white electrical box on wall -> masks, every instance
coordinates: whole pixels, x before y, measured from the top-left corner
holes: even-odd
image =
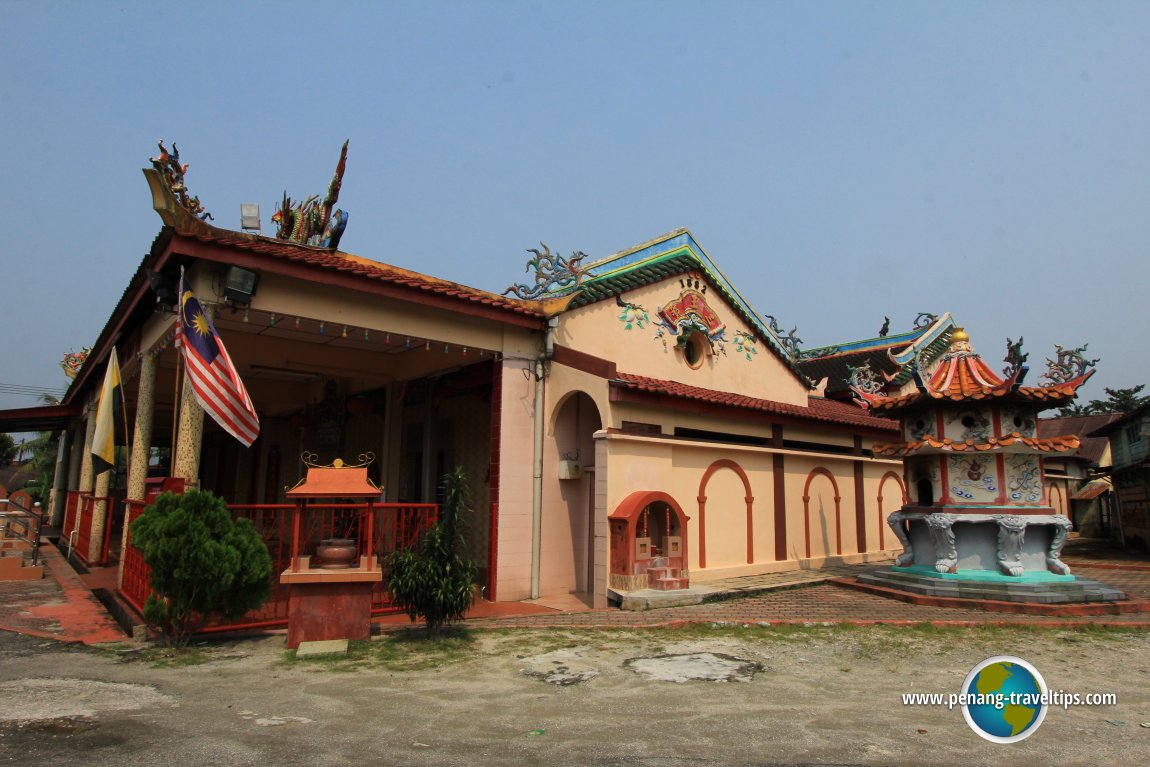
[[[582,471],[580,463],[575,460],[560,460],[559,465],[559,479],[563,480],[572,479],[579,479],[582,475]]]

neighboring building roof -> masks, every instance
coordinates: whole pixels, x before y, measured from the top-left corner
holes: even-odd
[[[1093,500],[1104,493],[1113,489],[1113,484],[1108,477],[1102,477],[1090,481],[1084,485],[1076,492],[1070,496],[1070,500]]]
[[[1078,456],[1094,465],[1099,465],[1109,444],[1108,438],[1103,436],[1089,436],[1106,426],[1123,418],[1122,413],[1108,413],[1092,415],[1045,418],[1038,420],[1038,436],[1043,437],[1052,437],[1064,435],[1077,435],[1080,440]]]
[[[850,369],[868,367],[878,380],[898,386],[910,379],[910,362],[916,360],[921,364],[929,364],[947,349],[955,324],[951,315],[947,312],[904,333],[831,345],[803,351],[799,356],[798,367],[814,382],[827,379],[825,396],[846,399],[850,397]]]
[[[1127,413],[1122,413],[1110,414],[1116,417],[1108,423],[1096,429],[1090,433],[1090,436],[1107,437],[1125,425],[1150,413],[1150,403]]]
[[[673,381],[626,373],[617,373],[610,383],[617,388],[740,409],[799,419],[825,422],[858,427],[885,432],[898,431],[898,426],[889,420],[871,417],[855,405],[811,396],[806,407],[693,386]]]

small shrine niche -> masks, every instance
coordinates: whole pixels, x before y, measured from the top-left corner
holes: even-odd
[[[628,496],[609,518],[611,556],[610,561],[610,588],[622,591],[631,591],[647,589],[674,590],[687,588],[689,581],[684,532],[688,519],[671,497],[664,493],[639,491]]]

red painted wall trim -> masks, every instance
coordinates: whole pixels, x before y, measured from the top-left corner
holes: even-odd
[[[556,344],[552,358],[553,362],[594,375],[600,378],[608,379],[616,377],[617,370],[615,362],[562,346]]]
[[[786,497],[785,488],[785,456],[780,453],[775,453],[772,458],[775,552],[775,561],[787,561]],[[783,430],[781,425],[775,423],[772,427],[772,444],[777,447],[781,447],[783,443]]]

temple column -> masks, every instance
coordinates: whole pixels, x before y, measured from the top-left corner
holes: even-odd
[[[203,434],[203,422],[204,414],[191,386],[185,378],[181,397],[176,452],[173,464],[172,476],[184,478],[187,490],[198,489],[199,479],[199,465]]]
[[[127,476],[126,498],[132,500],[144,500],[146,490],[146,483],[154,417],[155,383],[157,366],[155,358],[148,352],[142,355],[136,402],[136,414],[133,435],[132,447]]]
[[[49,525],[56,526],[62,525],[67,491],[67,482],[70,472],[69,462],[74,458],[72,446],[72,430],[64,430],[60,437],[57,459],[48,509],[42,510],[48,512]]]
[[[144,501],[146,494],[146,483],[154,418],[155,384],[157,366],[156,359],[151,353],[144,353],[141,358],[136,405],[136,412],[131,453],[128,470],[124,519],[121,542],[121,552],[126,551],[128,545],[131,501]],[[117,581],[118,587],[122,587],[124,559],[121,555]]]
[[[80,470],[79,481],[77,489],[82,494],[91,493],[94,485],[94,473],[91,458],[91,454],[95,428],[96,407],[95,403],[89,403],[86,409],[85,422],[86,420],[85,433],[80,458]]]
[[[92,517],[91,532],[88,549],[86,556],[88,562],[94,564],[102,564],[103,545],[108,519],[108,497],[112,478],[115,472],[113,468],[105,471],[96,476],[93,494],[95,498],[92,507]]]
[[[70,445],[71,455],[68,463],[67,480],[66,489],[70,491],[78,489],[82,468],[83,458],[84,440],[78,437],[80,427],[74,426],[68,431],[71,435]]]

